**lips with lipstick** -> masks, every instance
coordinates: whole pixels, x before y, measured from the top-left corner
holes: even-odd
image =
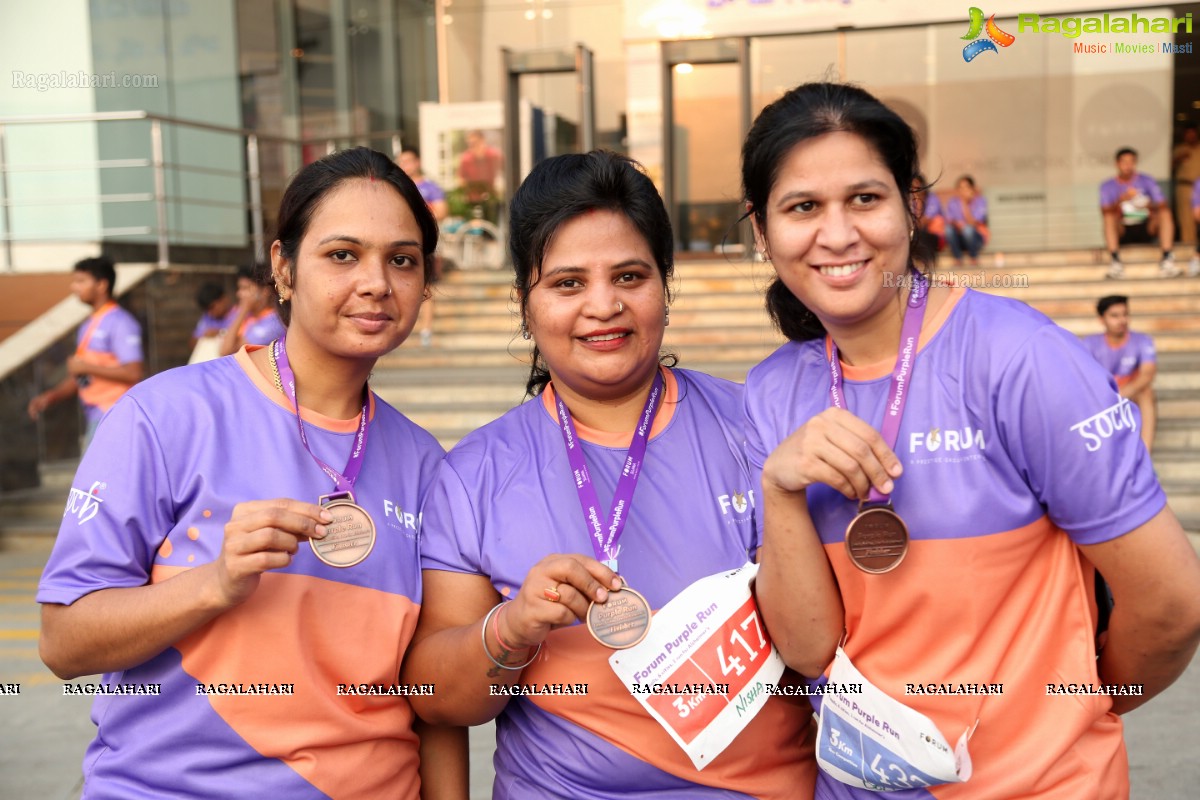
[[[595,349],[609,349],[619,347],[625,339],[632,335],[633,331],[626,328],[601,329],[577,338],[586,345]]]

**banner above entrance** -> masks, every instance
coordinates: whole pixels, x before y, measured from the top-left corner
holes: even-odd
[[[1048,2],[1031,0],[1027,3],[963,0],[624,0],[624,36],[627,41],[703,38],[835,30],[841,28],[877,28],[967,20],[970,6],[978,6],[987,17],[994,14],[999,18],[1014,18],[1025,12],[1046,15],[1119,9],[1140,9],[1149,5],[1111,0],[1063,0]]]

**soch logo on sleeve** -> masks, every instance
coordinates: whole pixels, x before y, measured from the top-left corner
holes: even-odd
[[[91,520],[97,514],[103,499],[99,496],[99,492],[107,488],[107,483],[95,480],[87,492],[73,487],[70,490],[63,516],[73,515],[77,517],[78,523],[81,525]]]

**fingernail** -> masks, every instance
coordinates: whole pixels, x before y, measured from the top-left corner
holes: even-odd
[[[596,602],[605,602],[608,596],[608,592],[602,587],[597,590],[596,595]]]
[[[897,477],[903,473],[903,466],[899,463],[895,463],[888,471],[893,477]]]
[[[333,518],[332,513],[327,510],[323,509],[320,514],[320,518],[325,522],[332,522]]]
[[[326,536],[327,530],[325,525],[317,524],[314,529],[314,538],[323,538]]]
[[[880,487],[880,491],[885,494],[889,494],[893,491],[894,487],[894,481],[888,480]]]
[[[611,581],[611,586],[614,590],[618,590],[622,588],[623,584],[622,578],[618,575]]]

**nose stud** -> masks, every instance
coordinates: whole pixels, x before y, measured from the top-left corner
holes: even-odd
[[[617,301],[616,306],[617,312],[619,313],[623,312],[624,308],[624,306],[622,302],[621,301]]]

